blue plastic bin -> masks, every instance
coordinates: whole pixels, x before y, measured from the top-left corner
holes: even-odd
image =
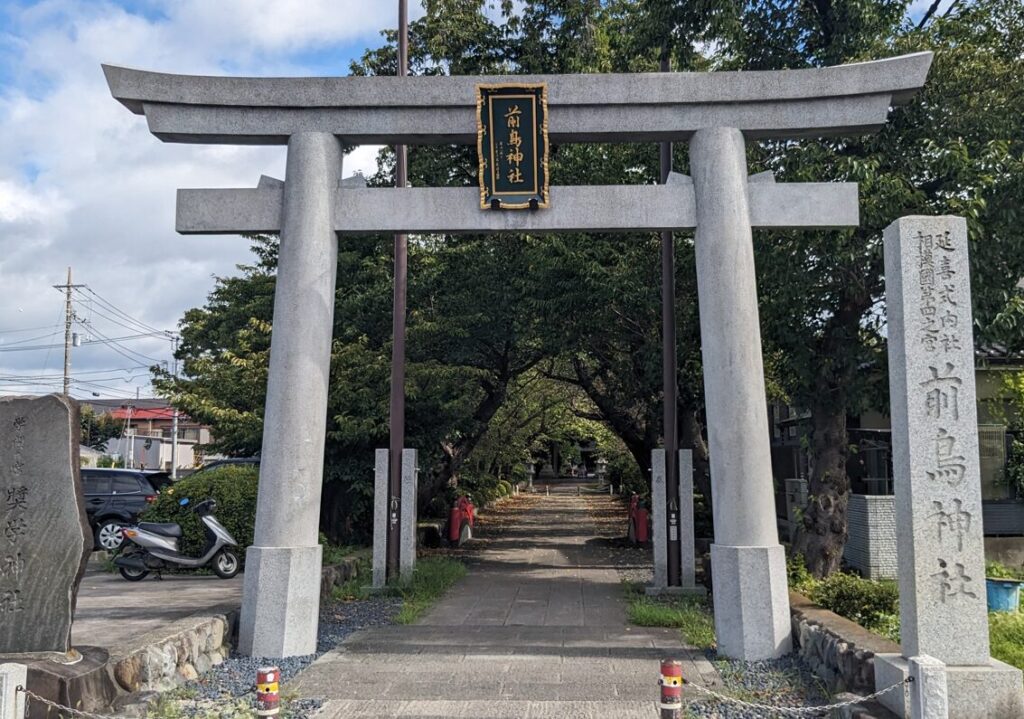
[[[986,586],[987,602],[989,611],[998,612],[1017,612],[1019,607],[1019,595],[1021,583],[1017,580],[986,578]]]

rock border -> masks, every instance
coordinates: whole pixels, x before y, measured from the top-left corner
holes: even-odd
[[[806,661],[817,676],[825,682],[830,691],[837,693],[871,694],[875,689],[874,657],[878,653],[901,653],[900,645],[870,632],[856,623],[819,606],[803,595],[790,590],[789,594],[794,651]]]

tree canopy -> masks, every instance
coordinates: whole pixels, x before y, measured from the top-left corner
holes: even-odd
[[[413,74],[591,73],[656,71],[663,57],[678,71],[785,69],[839,64],[929,49],[936,53],[927,88],[874,135],[823,140],[748,142],[750,172],[772,169],[780,181],[857,181],[861,192],[861,227],[845,231],[759,232],[754,236],[769,392],[807,413],[811,497],[798,546],[815,574],[837,568],[846,534],[848,417],[870,408],[887,411],[884,292],[880,230],[900,215],[951,213],[969,218],[977,343],[1024,350],[1024,232],[1018,214],[1024,188],[1024,69],[1024,21],[1017,0],[970,0],[911,16],[910,0],[787,0],[671,2],[667,0],[503,0],[497,19],[485,0],[425,0],[426,15],[410,25],[410,67]],[[636,472],[646,476],[651,451],[661,443],[660,253],[656,234],[543,236],[417,236],[410,239],[408,342],[407,433],[426,470],[420,503],[447,502],[463,471],[505,476],[546,443],[594,438],[613,461],[632,460]],[[344,238],[340,245],[328,420],[324,526],[336,536],[369,532],[372,450],[386,445],[392,292],[391,237]],[[245,455],[259,450],[272,313],[276,238],[254,237],[255,262],[220,280],[204,306],[187,312],[181,323],[183,375],[177,380],[158,372],[157,387],[192,417],[213,426],[217,450]],[[699,491],[709,494],[693,236],[681,233],[676,240],[679,445],[696,450]],[[659,178],[655,145],[593,144],[553,147],[552,184],[651,184]],[[475,147],[426,146],[410,148],[409,180],[413,186],[473,186],[477,183]],[[369,50],[349,68],[354,75],[393,75],[396,67],[395,32],[387,30],[381,47]],[[371,185],[393,185],[394,153],[387,148]],[[672,154],[678,172],[688,168],[688,148],[679,143]]]

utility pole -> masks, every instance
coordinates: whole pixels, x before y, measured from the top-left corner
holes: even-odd
[[[400,555],[400,517],[402,500],[416,502],[416,497],[401,498],[401,464],[404,445],[405,393],[405,358],[407,287],[407,235],[397,233],[394,237],[394,288],[393,311],[393,337],[390,396],[390,420],[387,551],[386,556],[387,578],[397,578],[399,573]],[[408,74],[408,37],[407,0],[399,0],[398,67],[398,76],[403,77]],[[401,188],[407,186],[407,149],[405,145],[396,145],[396,187]]]
[[[53,286],[54,288],[65,292],[65,331],[63,385],[63,393],[65,397],[69,397],[70,384],[71,354],[73,339],[72,327],[74,317],[72,301],[72,290],[86,285],[72,285],[72,269],[68,266],[66,284]]]
[[[172,424],[171,466],[171,479],[176,481],[177,477],[178,432],[178,427],[179,415],[177,407],[173,407]],[[178,343],[178,339],[177,335],[172,335],[173,351],[173,375],[175,380],[177,380],[178,363],[176,355]]]
[[[674,237],[672,231],[661,233],[662,284],[663,398],[663,440],[665,451],[666,495],[668,504],[666,508],[667,530],[667,585],[678,587],[681,583],[681,565],[678,498],[679,494],[678,456],[677,391],[677,361],[676,338]],[[667,183],[672,167],[672,142],[661,142],[660,147],[660,172],[662,185]],[[670,72],[668,52],[666,48],[659,67],[662,72]]]

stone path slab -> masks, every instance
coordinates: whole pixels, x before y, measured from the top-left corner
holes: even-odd
[[[300,674],[292,686],[301,696],[326,700],[318,716],[327,719],[351,717],[657,717],[659,660],[666,656],[681,659],[686,680],[705,685],[721,684],[716,670],[701,652],[683,644],[677,629],[628,627],[623,589],[607,543],[598,538],[583,497],[561,493],[529,500],[523,514],[480,552],[467,558],[468,575],[416,625],[384,627],[357,633]]]

